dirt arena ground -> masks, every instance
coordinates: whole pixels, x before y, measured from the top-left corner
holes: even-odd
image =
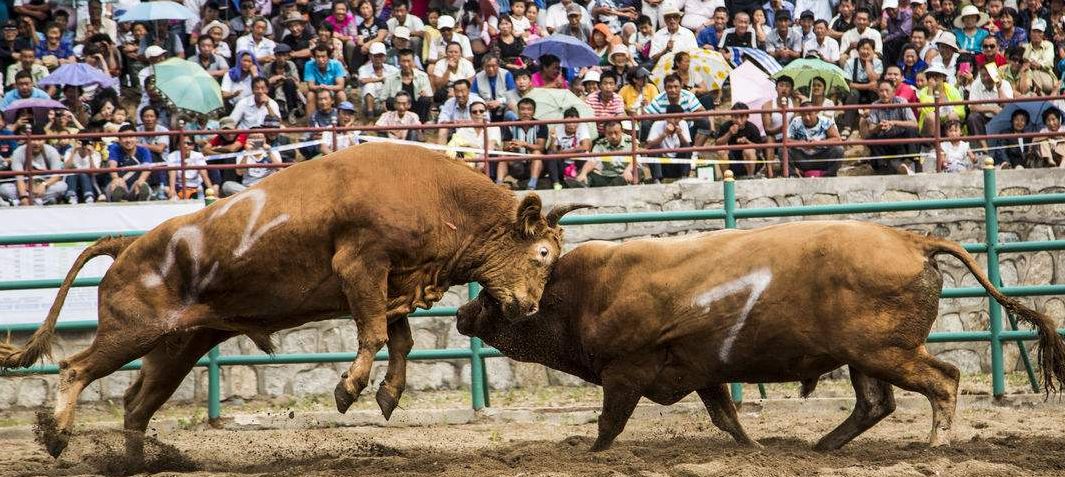
[[[423,393],[406,398],[397,415],[406,417],[384,427],[368,401],[341,419],[328,412],[331,400],[225,406],[228,417],[222,430],[202,425],[202,408],[178,405],[161,414],[149,445],[145,472],[171,476],[276,475],[334,476],[421,475],[464,476],[867,476],[1065,476],[1065,402],[1055,397],[1044,403],[1041,396],[1013,394],[1003,403],[994,403],[976,387],[966,395],[957,415],[953,447],[930,450],[924,442],[930,427],[930,412],[925,399],[899,392],[899,411],[838,452],[816,453],[810,445],[844,419],[852,406],[845,386],[829,385],[810,400],[793,399],[793,388],[772,388],[769,401],[751,401],[741,411],[741,421],[764,449],[741,448],[712,426],[705,411],[691,399],[667,408],[647,403],[641,406],[611,450],[591,455],[587,450],[595,436],[599,389],[573,388],[495,393],[491,412],[475,414],[465,408],[463,393]],[[0,476],[124,474],[123,440],[115,408],[97,407],[82,412],[78,434],[58,463],[33,442],[28,412],[5,414],[0,422]]]

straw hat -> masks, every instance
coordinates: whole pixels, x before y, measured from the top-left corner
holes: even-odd
[[[963,18],[970,16],[977,16],[978,18],[976,26],[979,27],[986,25],[989,20],[988,14],[981,12],[975,5],[966,5],[961,11],[954,21],[954,26],[958,28],[964,28]]]
[[[950,76],[948,72],[942,62],[936,61],[931,64],[924,72],[927,75],[932,73],[939,74],[945,77],[949,77]]]
[[[222,32],[222,37],[227,38],[230,34],[230,29],[227,24],[217,20],[215,20],[205,25],[201,30],[201,35],[208,35],[211,30],[216,27],[220,28]]]

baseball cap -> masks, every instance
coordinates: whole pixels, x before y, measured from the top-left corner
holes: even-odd
[[[355,107],[351,102],[347,101],[343,101],[338,105],[338,109],[343,111],[356,112],[356,108]]]
[[[438,29],[442,30],[445,29],[453,29],[455,25],[455,19],[448,15],[443,15],[439,17],[437,25]]]
[[[1030,30],[1034,31],[1037,30],[1045,32],[1047,27],[1047,22],[1041,18],[1037,18],[1032,20]]]
[[[279,128],[281,125],[280,118],[274,115],[267,115],[263,120],[261,124],[264,128],[268,128],[272,129]]]
[[[2,27],[4,29],[12,28],[13,29],[17,29],[17,23],[13,20],[10,19],[3,22]]]
[[[410,29],[404,26],[397,26],[392,34],[396,38],[400,38],[410,40],[411,36]]]
[[[160,56],[165,55],[166,51],[159,46],[155,45],[151,45],[145,49],[144,56],[149,59]]]
[[[274,55],[278,54],[291,53],[292,49],[288,44],[282,43],[278,43],[274,48]]]
[[[386,49],[384,44],[380,42],[375,42],[370,45],[369,51],[370,55],[374,55],[381,54],[381,55],[386,54]]]
[[[576,14],[577,15],[581,15],[582,11],[580,6],[574,3],[571,3],[570,5],[566,7],[566,10],[567,16],[570,15]]]
[[[235,121],[229,117],[224,117],[219,120],[219,129],[235,129],[236,125]]]
[[[810,10],[804,10],[800,15],[800,19],[814,19],[815,17],[814,13]]]
[[[581,82],[582,84],[586,82],[599,82],[601,78],[600,73],[594,70],[589,70],[584,76]]]

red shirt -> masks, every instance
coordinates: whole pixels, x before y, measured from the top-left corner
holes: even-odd
[[[987,58],[984,53],[980,53],[975,56],[976,68],[977,69],[981,68],[987,62]],[[995,64],[1000,67],[1007,63],[1007,58],[1000,53],[996,53],[994,59]]]
[[[901,98],[908,103],[918,103],[919,101],[914,88],[906,83],[901,82],[896,87],[894,95]],[[916,107],[913,108],[915,116],[919,115]]]

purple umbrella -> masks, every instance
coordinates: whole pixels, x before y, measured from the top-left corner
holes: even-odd
[[[10,123],[15,121],[18,111],[24,109],[32,109],[37,117],[42,113],[46,114],[48,110],[59,109],[67,110],[68,108],[63,104],[57,101],[50,99],[34,98],[28,99],[20,99],[13,102],[3,111],[6,121]]]
[[[117,81],[106,73],[96,68],[84,63],[73,63],[71,64],[63,64],[39,82],[40,85],[53,85],[62,86],[67,85],[82,86],[95,84],[105,88],[112,87]]]
[[[599,64],[600,58],[590,46],[572,36],[559,34],[558,33],[531,43],[523,50],[522,55],[533,59],[538,59],[542,56],[549,54],[560,58],[562,67],[575,68],[589,67]]]

